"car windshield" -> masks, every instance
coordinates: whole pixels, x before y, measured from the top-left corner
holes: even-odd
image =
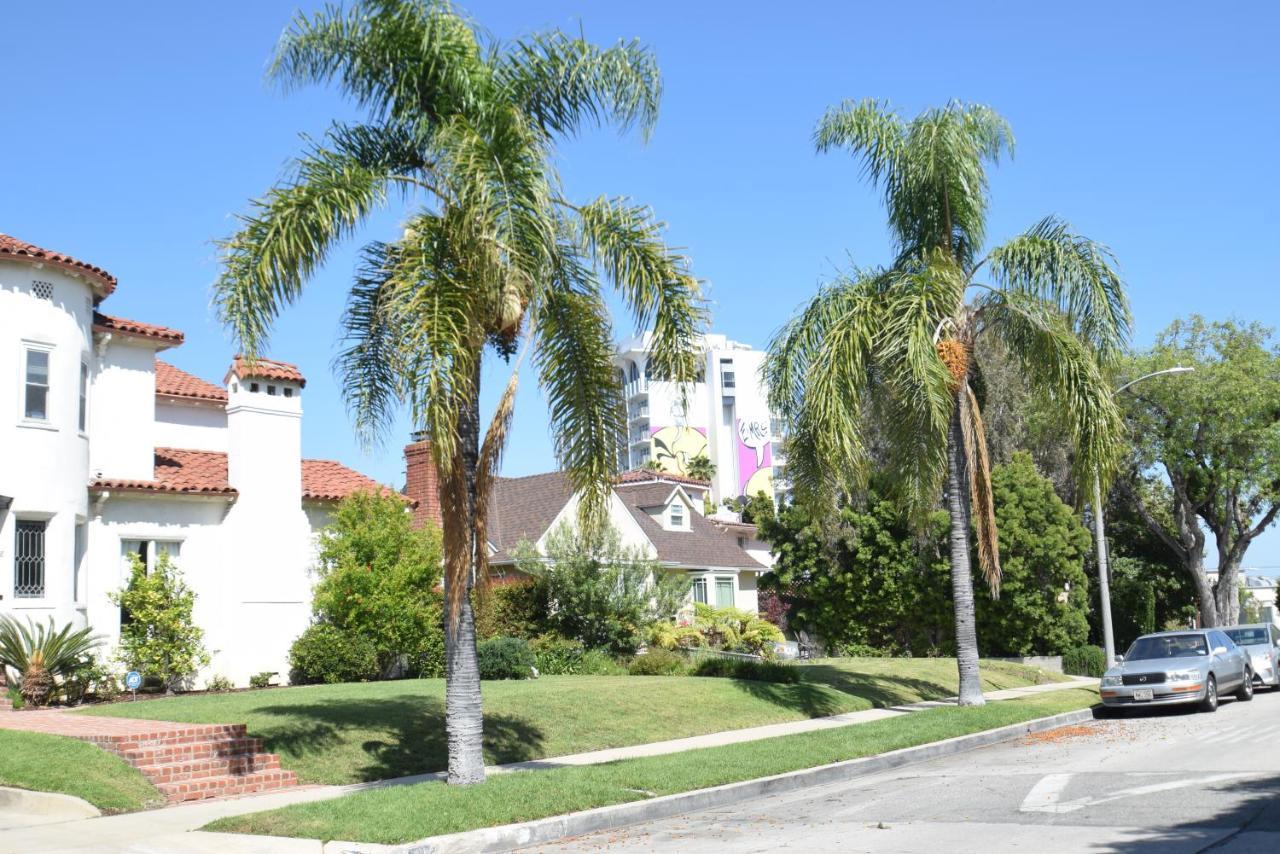
[[[1126,661],[1150,660],[1157,659],[1208,656],[1208,649],[1204,636],[1200,634],[1175,635],[1143,637],[1134,642],[1125,658]]]
[[[1270,643],[1266,627],[1249,627],[1245,628],[1224,629],[1223,631],[1238,645],[1247,645],[1266,644]]]

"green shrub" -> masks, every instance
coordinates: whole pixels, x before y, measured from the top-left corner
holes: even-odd
[[[650,646],[668,650],[688,650],[702,648],[707,645],[707,640],[699,630],[693,626],[679,626],[667,621],[663,621],[654,624],[650,629],[648,635],[648,641]]]
[[[221,675],[215,675],[208,680],[206,687],[206,691],[213,693],[230,692],[234,687],[232,682],[228,677]]]
[[[24,624],[6,615],[0,615],[0,668],[11,668],[18,673],[21,695],[28,705],[40,706],[48,702],[56,687],[57,680],[66,678],[91,658],[93,648],[98,645],[101,636],[93,635],[90,628],[76,630],[70,623],[56,630],[53,618],[49,616],[47,624],[32,621],[28,616]]]
[[[481,639],[496,637],[514,637],[530,639],[538,636],[546,631],[546,607],[534,582],[526,578],[512,579],[491,579],[489,583],[478,586],[473,593],[474,612],[477,636]]]
[[[628,667],[629,674],[633,676],[670,676],[687,675],[689,671],[689,664],[685,657],[678,653],[661,649],[654,649],[633,658]]]
[[[91,697],[103,701],[111,701],[121,692],[115,669],[105,660],[93,655],[89,655],[76,664],[64,677],[58,689],[63,702],[70,704],[80,704]]]
[[[523,639],[507,637],[496,637],[481,642],[476,646],[481,680],[520,679],[531,678],[535,664],[534,654],[528,642]]]
[[[329,623],[317,623],[309,627],[293,644],[289,652],[290,680],[293,684],[354,682],[375,679],[380,674],[376,646],[368,638],[353,632],[345,632]]]
[[[533,652],[536,666],[541,675],[579,675],[582,671],[582,661],[587,651],[581,642],[552,635],[543,635],[531,641],[530,646]]]
[[[259,689],[270,687],[272,678],[277,675],[275,672],[267,672],[263,671],[252,675],[249,680],[250,688]]]
[[[579,664],[579,675],[602,676],[628,675],[628,669],[622,665],[604,650],[586,650]]]
[[[168,554],[161,552],[150,570],[136,554],[130,555],[131,565],[130,578],[124,588],[109,594],[109,600],[128,614],[129,620],[121,625],[118,656],[127,668],[138,671],[146,680],[156,680],[168,691],[180,689],[191,681],[200,668],[208,664],[211,659],[203,644],[204,631],[194,623],[193,616],[196,594],[186,583],[180,570],[173,565]]]
[[[756,681],[792,684],[801,682],[801,671],[793,666],[771,661],[761,661],[715,657],[705,657],[698,661],[693,668],[691,676],[714,677]]]
[[[19,711],[24,708],[25,702],[19,687],[15,685],[8,685],[6,693],[13,711]]]
[[[1101,647],[1086,645],[1070,649],[1062,655],[1064,673],[1071,675],[1094,677],[1101,677],[1106,669],[1105,653]]]
[[[378,663],[377,672],[371,678],[398,670],[409,676],[443,676],[444,664],[440,534],[433,525],[415,530],[402,502],[397,496],[364,492],[351,495],[337,506],[331,524],[321,533],[316,571],[319,578],[313,592],[313,614],[317,623],[329,623],[349,635],[361,635],[374,645]]]

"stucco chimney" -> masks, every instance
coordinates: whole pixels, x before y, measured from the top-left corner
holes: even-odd
[[[251,367],[238,355],[227,374],[228,478],[231,486],[240,492],[238,504],[267,509],[289,510],[301,508],[301,391],[306,383],[294,365],[262,359]]]
[[[405,447],[404,452],[406,467],[405,495],[416,504],[414,511],[414,525],[420,527],[430,521],[438,527],[442,520],[439,495],[439,484],[438,473],[433,460],[431,442],[421,433],[414,433],[414,441]]]

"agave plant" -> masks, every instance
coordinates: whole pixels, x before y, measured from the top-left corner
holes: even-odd
[[[13,669],[19,674],[19,691],[25,702],[33,706],[41,706],[46,702],[53,688],[55,677],[68,675],[101,641],[101,636],[92,634],[90,628],[76,629],[69,623],[57,630],[51,616],[47,624],[35,623],[28,618],[25,625],[6,615],[0,615],[0,665]]]

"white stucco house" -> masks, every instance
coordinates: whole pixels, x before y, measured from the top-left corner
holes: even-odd
[[[703,513],[703,498],[711,486],[707,482],[665,473],[636,470],[624,473],[615,485],[608,504],[609,522],[618,531],[623,544],[640,549],[666,572],[682,574],[691,580],[691,601],[758,612],[757,580],[774,562],[767,545],[756,539],[754,526],[707,517]],[[523,541],[544,552],[547,535],[563,523],[576,524],[579,498],[563,471],[515,478],[500,478],[495,482],[488,527],[491,568],[498,574],[516,569],[512,550]]]
[[[98,309],[117,287],[116,278],[97,266],[0,234],[0,613],[91,627],[112,642],[119,637],[120,613],[107,597],[127,580],[128,555],[137,553],[151,566],[160,554],[170,554],[198,596],[194,620],[203,628],[212,663],[197,681],[219,673],[242,685],[257,671],[287,672],[287,649],[309,622],[315,535],[335,502],[356,490],[381,488],[376,482],[338,463],[301,458],[304,376],[288,363],[260,360],[252,365],[234,357],[219,385],[192,376],[158,357],[183,343],[183,334],[175,329],[109,316]]]

